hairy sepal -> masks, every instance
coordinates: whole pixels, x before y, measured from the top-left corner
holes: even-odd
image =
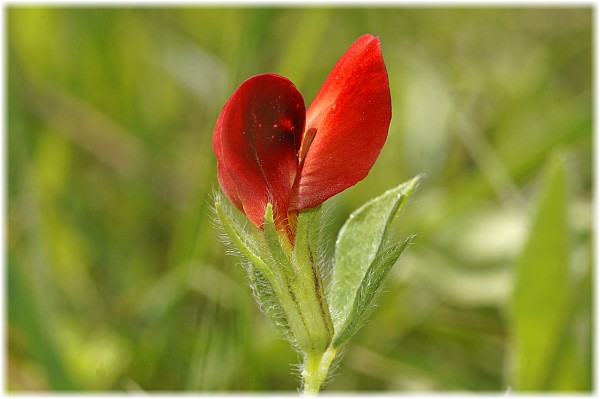
[[[305,351],[322,354],[329,345],[333,337],[334,331],[333,324],[325,294],[322,276],[322,265],[323,261],[321,240],[322,222],[321,224],[322,206],[298,212],[297,227],[293,251],[293,264],[297,274],[293,287],[299,300],[303,315],[311,337],[311,346]]]
[[[273,267],[275,263],[265,243],[260,240],[261,235],[248,232],[243,226],[239,224],[229,206],[227,206],[221,194],[217,193],[215,197],[215,213],[221,229],[227,240],[227,243],[235,253],[243,258],[255,298],[260,308],[280,331],[295,345],[294,339],[284,311],[280,302],[283,286],[279,270]]]

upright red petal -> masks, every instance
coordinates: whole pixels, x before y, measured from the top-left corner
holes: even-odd
[[[291,189],[297,172],[297,153],[305,121],[305,105],[302,97],[294,85],[286,78],[270,74],[254,76],[247,80],[237,89],[224,107],[218,120],[213,136],[213,146],[218,162],[218,176],[221,187],[230,200],[239,207],[256,226],[262,226],[266,204],[270,201],[274,207],[276,223],[280,226],[285,225]]]
[[[304,209],[316,206],[332,196],[355,184],[366,176],[377,158],[386,139],[391,118],[391,102],[388,76],[381,52],[379,38],[371,35],[365,35],[356,40],[336,64],[307,111],[305,132],[300,153],[301,164],[293,191],[290,205],[290,209]]]

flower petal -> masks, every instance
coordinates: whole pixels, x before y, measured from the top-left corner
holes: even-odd
[[[229,103],[229,100],[223,108],[222,111],[217,120],[213,135],[212,143],[214,151],[218,160],[217,165],[217,175],[220,186],[223,192],[227,197],[239,210],[243,211],[243,207],[236,188],[235,184],[230,176],[228,171],[225,166],[223,161],[221,139],[223,115],[226,113],[226,109]]]
[[[320,204],[330,197],[355,184],[366,176],[377,158],[386,139],[391,118],[391,102],[388,76],[381,52],[379,38],[371,35],[365,35],[356,40],[336,64],[307,111],[305,135],[299,153],[300,161],[299,174],[293,189],[290,205],[290,209],[302,209],[311,208]]]
[[[297,172],[297,153],[305,121],[305,105],[301,95],[293,84],[286,78],[271,74],[263,74],[251,78],[242,83],[225,105],[217,122],[213,136],[213,148],[217,157],[219,182],[224,192],[233,203],[240,208],[257,227],[262,225],[267,202],[272,202],[275,214],[275,222],[280,226],[285,224],[291,189]]]

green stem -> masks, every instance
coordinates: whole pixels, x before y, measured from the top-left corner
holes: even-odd
[[[303,371],[302,372],[302,376],[304,381],[303,394],[305,396],[317,396],[328,374],[330,367],[338,349],[330,346],[324,353],[307,353]]]

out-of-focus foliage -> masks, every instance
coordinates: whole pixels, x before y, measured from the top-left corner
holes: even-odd
[[[217,115],[229,95],[246,77],[265,72],[280,73],[295,82],[309,104],[338,57],[362,33],[379,34],[390,78],[394,112],[388,141],[368,178],[328,202],[331,241],[349,213],[369,199],[422,172],[428,175],[402,215],[397,237],[419,234],[392,271],[369,323],[353,338],[328,390],[426,391],[591,390],[592,87],[592,8],[360,8],[349,9],[245,8],[42,8],[9,6],[6,11],[7,133],[6,381],[8,390],[221,391],[296,390],[297,379],[290,375],[290,365],[301,361],[258,310],[237,259],[227,255],[211,224],[210,196],[217,184],[211,137]]]

